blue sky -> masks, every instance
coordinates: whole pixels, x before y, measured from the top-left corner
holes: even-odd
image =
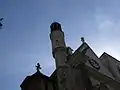
[[[38,61],[40,63],[42,68],[41,72],[42,72],[47,75],[49,75],[53,72],[55,68],[55,64],[51,51],[51,43],[49,37],[50,29],[49,27],[52,22],[57,21],[61,23],[62,25],[63,30],[65,34],[65,38],[67,45],[68,45],[74,49],[74,50],[78,48],[81,44],[80,37],[84,36],[86,41],[92,48],[96,53],[99,57],[104,51],[114,56],[115,58],[120,59],[120,54],[119,56],[120,50],[120,45],[119,41],[120,35],[120,1],[118,0],[0,0],[0,17],[4,17],[3,25],[4,23],[4,27],[0,32],[0,84],[0,88],[3,90],[20,90],[19,86],[23,80],[26,76],[32,74],[36,71],[35,69],[35,65]]]

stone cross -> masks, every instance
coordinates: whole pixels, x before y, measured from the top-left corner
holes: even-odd
[[[82,44],[83,43],[85,43],[84,37],[81,37]]]
[[[40,68],[41,69],[40,65],[41,64],[37,63],[36,69],[38,72]]]

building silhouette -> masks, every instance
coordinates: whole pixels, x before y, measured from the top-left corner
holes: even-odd
[[[23,81],[20,86],[21,88],[21,90],[120,90],[120,61],[119,61],[113,57],[108,54],[104,52],[99,58],[85,41],[83,37],[81,38],[82,44],[73,54],[71,48],[66,46],[64,38],[64,32],[63,32],[60,24],[56,22],[53,22],[50,27],[51,31],[50,36],[52,48],[52,53],[56,63],[56,70],[52,73],[50,77],[47,76],[41,73],[39,69],[40,69],[40,65],[39,64],[35,67],[37,67],[37,72],[30,76],[27,76]]]

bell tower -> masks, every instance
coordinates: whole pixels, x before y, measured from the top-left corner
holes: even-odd
[[[69,88],[71,85],[70,86],[69,81],[72,85],[72,81],[71,83],[69,78],[68,80],[69,70],[70,70],[68,65],[66,64],[67,58],[67,49],[64,38],[64,32],[62,30],[61,25],[57,22],[53,22],[55,23],[52,23],[50,27],[51,31],[50,36],[52,46],[52,50],[53,56],[55,60],[56,64],[57,76],[58,86],[59,90],[73,90],[71,89],[73,88],[69,89]]]
[[[50,29],[51,27],[51,32],[50,37],[52,45],[52,49],[53,57],[55,58],[56,62],[56,68],[58,68],[60,66],[64,65],[67,58],[66,59],[67,54],[66,50],[66,46],[64,38],[64,33],[61,28],[61,25],[59,23],[55,22],[51,24]]]

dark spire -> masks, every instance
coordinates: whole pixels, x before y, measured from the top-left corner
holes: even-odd
[[[51,34],[53,31],[60,30],[61,32],[62,28],[61,30],[61,24],[60,24],[57,22],[53,22],[50,26],[51,30]]]
[[[39,63],[37,63],[36,69],[38,72],[40,68],[41,70],[41,67]]]

